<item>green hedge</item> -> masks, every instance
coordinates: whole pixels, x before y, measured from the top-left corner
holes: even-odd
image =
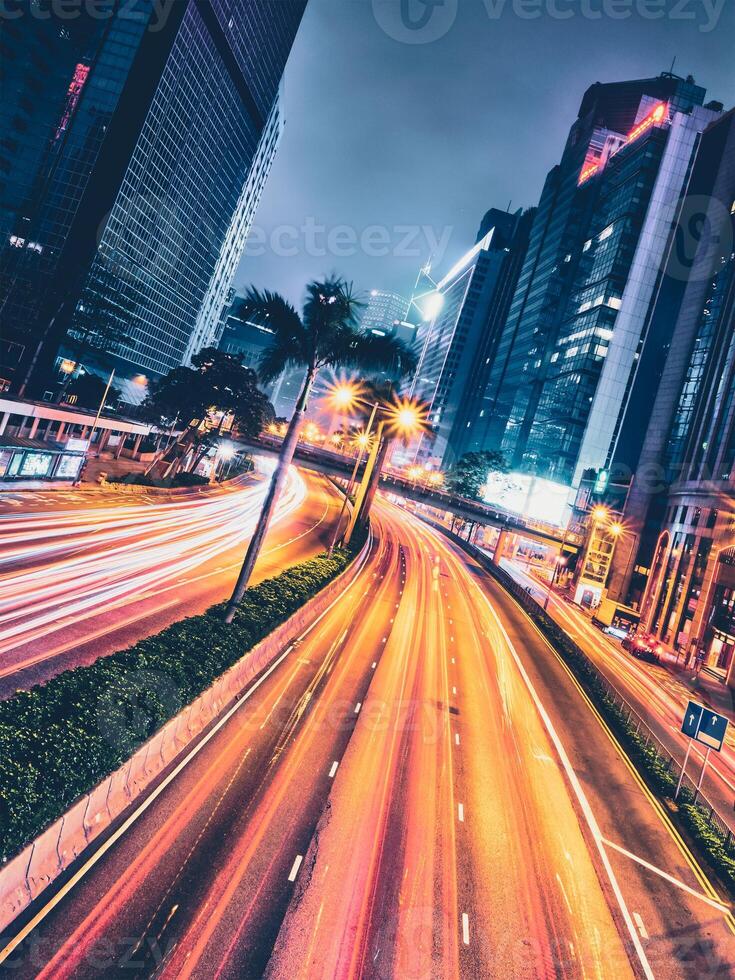
[[[301,563],[246,591],[232,626],[222,621],[223,604],[212,607],[204,614],[184,619],[120,652],[98,660],[94,664],[65,671],[46,683],[0,702],[0,855],[6,861],[106,776],[121,766],[145,740],[211,685],[213,681],[346,568],[362,541],[348,551],[337,551],[332,557],[321,555]]]

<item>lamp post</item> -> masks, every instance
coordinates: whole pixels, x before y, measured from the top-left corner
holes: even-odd
[[[339,537],[339,532],[349,496],[352,491],[356,478],[358,470],[363,458],[364,451],[370,444],[370,436],[377,411],[379,407],[379,403],[377,401],[373,404],[371,413],[366,428],[362,434],[362,442],[358,436],[358,443],[359,449],[346,491],[344,495],[338,519],[328,552],[331,557]]]
[[[379,423],[374,444],[367,462],[355,502],[351,519],[344,537],[344,545],[348,544],[358,523],[366,520],[377,488],[383,463],[386,456],[391,436],[400,436],[407,439],[412,435],[423,432],[427,425],[427,416],[424,406],[412,399],[398,399],[392,404],[381,404],[383,417]]]

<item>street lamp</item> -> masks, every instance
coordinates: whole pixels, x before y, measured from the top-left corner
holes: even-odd
[[[414,400],[405,397],[397,399],[392,403],[380,405],[376,402],[375,409],[379,408],[383,415],[378,425],[375,438],[365,468],[355,502],[351,519],[344,537],[344,544],[348,545],[357,522],[367,518],[375,491],[377,487],[390,439],[397,436],[406,439],[426,429],[428,422],[425,406]],[[387,432],[388,438],[383,438]]]

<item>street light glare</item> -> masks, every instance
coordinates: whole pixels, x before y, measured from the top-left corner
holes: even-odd
[[[592,514],[594,519],[599,521],[608,518],[608,513],[607,509],[603,506],[598,506],[593,509]]]
[[[348,381],[339,381],[327,390],[327,399],[335,409],[345,411],[353,409],[359,401],[363,393],[363,387],[359,383]]]

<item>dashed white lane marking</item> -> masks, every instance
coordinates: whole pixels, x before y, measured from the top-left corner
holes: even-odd
[[[361,708],[361,702],[358,702],[355,707],[354,712],[356,714],[358,714]]]
[[[329,774],[329,778],[333,778],[335,775],[338,768],[338,761],[334,761],[330,769]]]
[[[458,818],[459,822],[464,822],[464,807],[462,803],[458,803]]]
[[[455,744],[458,745],[460,744],[460,737],[459,733],[455,733]]]
[[[297,855],[294,861],[290,872],[288,878],[290,882],[294,881],[298,873],[300,867],[303,860],[303,855]]]
[[[377,665],[376,661],[375,663],[374,661],[371,666],[371,669],[375,670]]]
[[[456,695],[457,693],[457,688],[454,686],[453,685],[452,691],[453,695]]]
[[[464,945],[469,945],[470,941],[469,924],[469,918],[467,913],[462,913],[462,936]]]
[[[641,916],[638,912],[633,912],[633,916],[641,936],[646,941],[649,937]]]
[[[454,664],[455,664],[455,659],[453,656],[451,659],[451,663]]]

